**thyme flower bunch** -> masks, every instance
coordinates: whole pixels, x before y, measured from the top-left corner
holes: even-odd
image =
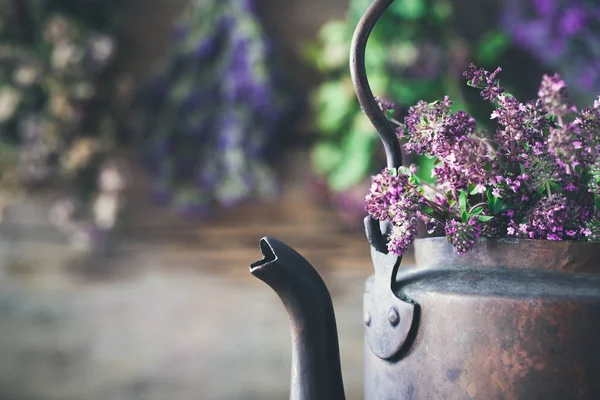
[[[366,211],[376,220],[393,222],[393,228],[388,240],[388,251],[401,256],[415,239],[418,220],[423,220],[431,234],[445,235],[460,255],[469,251],[480,237],[516,237],[530,239],[600,241],[600,160],[600,96],[592,106],[579,110],[569,100],[568,87],[558,74],[543,76],[537,98],[528,102],[521,102],[505,90],[499,83],[500,68],[491,72],[471,64],[464,74],[468,85],[479,90],[483,99],[492,103],[495,107],[490,117],[498,123],[494,133],[484,132],[467,112],[452,110],[452,101],[448,97],[432,103],[421,101],[409,109],[403,123],[393,120],[397,126],[397,134],[407,152],[413,152],[434,159],[433,185],[418,178],[416,167],[387,170],[373,177],[370,192],[366,198]]]

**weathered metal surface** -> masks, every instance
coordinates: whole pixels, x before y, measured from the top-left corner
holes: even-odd
[[[397,355],[406,343],[411,331],[415,309],[415,305],[409,301],[404,301],[397,297],[392,290],[392,283],[396,275],[401,262],[401,258],[390,253],[385,254],[371,246],[371,255],[375,272],[366,288],[363,299],[363,310],[365,326],[365,340],[372,352],[378,357],[384,359],[390,359]],[[366,217],[365,224],[368,233],[370,227],[370,220]]]
[[[345,398],[341,372],[336,323],[330,294],[321,278],[309,262],[294,250],[275,239],[266,237],[260,240],[260,248],[264,258],[250,266],[250,270],[252,274],[266,283],[277,293],[285,306],[289,317],[292,334],[292,377],[290,399],[295,400],[321,399],[334,400],[341,400]]]
[[[444,238],[417,239],[416,246],[417,267],[400,267],[394,287],[397,296],[410,298],[420,306],[414,337],[400,356],[391,361],[381,360],[365,345],[365,399],[504,399],[509,400],[548,399],[600,399],[600,283],[600,246],[586,243],[518,240],[504,241],[484,241],[465,256],[457,256]]]

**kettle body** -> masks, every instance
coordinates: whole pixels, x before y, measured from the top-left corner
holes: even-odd
[[[401,350],[386,359],[377,356],[371,349],[371,343],[365,343],[365,399],[457,399],[504,399],[508,400],[561,399],[600,399],[600,245],[588,243],[517,240],[482,240],[472,252],[458,257],[444,238],[417,239],[415,246],[416,265],[399,268],[393,287],[396,296],[410,301],[416,305],[410,331]],[[376,289],[373,277],[366,284],[366,293]]]

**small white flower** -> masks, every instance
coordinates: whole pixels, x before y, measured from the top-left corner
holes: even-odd
[[[13,79],[20,85],[24,86],[28,86],[35,82],[38,75],[36,68],[29,66],[23,66],[18,68],[14,73]]]
[[[519,226],[519,230],[524,233],[527,233],[527,228],[528,228],[526,224],[520,224]]]
[[[93,206],[94,221],[97,226],[102,229],[110,229],[115,225],[119,208],[119,199],[117,195],[111,194],[100,194],[96,199]]]
[[[482,184],[477,184],[474,189],[475,193],[484,193],[486,190],[486,186]]]
[[[56,202],[51,208],[49,212],[49,220],[53,225],[62,229],[68,229],[72,223],[72,218],[75,211],[75,205],[71,199],[63,199],[63,200]]]
[[[70,64],[77,61],[80,57],[77,50],[76,46],[70,43],[66,42],[59,42],[54,48],[51,57],[51,61],[53,68],[58,69],[64,69]]]
[[[96,61],[100,63],[104,63],[113,55],[115,46],[113,40],[110,36],[106,35],[98,35],[89,40],[89,47],[92,58]]]
[[[16,89],[12,87],[8,86],[0,89],[0,122],[6,121],[13,116],[16,109],[21,99],[21,93]]]
[[[99,185],[101,190],[105,192],[112,192],[112,193],[120,191],[125,188],[125,180],[123,176],[117,167],[111,165],[104,168],[101,172],[99,178]]]

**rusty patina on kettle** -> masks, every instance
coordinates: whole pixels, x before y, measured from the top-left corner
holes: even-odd
[[[365,224],[375,272],[367,281],[364,297],[365,355],[365,399],[435,400],[489,399],[514,400],[595,400],[600,399],[600,244],[508,239],[502,240],[481,239],[471,252],[458,256],[445,238],[417,239],[415,243],[416,266],[401,266],[401,258],[388,253],[385,244],[389,226],[366,217]],[[291,400],[331,400],[344,399],[336,324],[330,295],[318,273],[300,254],[277,240],[266,237],[259,242],[264,259],[251,265],[251,273],[271,286],[281,298],[289,315],[293,347]],[[353,40],[351,58],[352,77],[360,104],[377,129],[385,147],[389,168],[401,166],[401,150],[392,128],[375,101],[367,80],[364,63],[366,43],[373,26],[393,0],[375,0],[360,22]]]

